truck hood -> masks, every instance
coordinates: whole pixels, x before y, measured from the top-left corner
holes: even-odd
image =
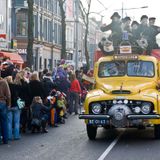
[[[156,82],[152,81],[154,80],[149,80],[143,79],[145,80],[108,80],[101,82],[97,83],[99,89],[103,90],[106,93],[121,94],[121,93],[124,94],[135,94],[139,92],[139,93],[145,90],[156,88]]]

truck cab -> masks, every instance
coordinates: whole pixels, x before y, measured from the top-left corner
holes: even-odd
[[[155,57],[146,55],[126,54],[119,54],[117,55],[108,56],[100,58],[95,64],[94,69],[94,89],[89,92],[86,97],[84,104],[84,113],[79,115],[79,118],[85,120],[88,137],[92,140],[96,138],[97,131],[98,127],[113,128],[129,128],[150,127],[154,127],[154,132],[155,138],[160,139],[160,93],[159,89],[160,69],[160,65],[159,61]]]

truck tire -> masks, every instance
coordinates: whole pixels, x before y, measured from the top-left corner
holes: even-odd
[[[160,139],[160,125],[154,125],[154,134],[156,139]]]
[[[91,140],[95,140],[97,132],[97,127],[91,126],[92,125],[87,125],[87,134],[89,139]]]

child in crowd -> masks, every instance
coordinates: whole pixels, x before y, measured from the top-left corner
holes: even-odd
[[[51,108],[49,115],[50,119],[49,117],[49,123],[51,127],[58,127],[58,123],[57,125],[58,121],[57,116],[57,91],[54,89],[53,89],[48,97],[47,96],[48,101],[48,105],[51,105],[52,106],[52,110]]]
[[[49,132],[46,129],[46,127],[48,119],[48,113],[52,108],[52,106],[48,107],[47,107],[44,105],[43,104],[41,97],[37,96],[33,98],[33,101],[31,106],[32,114],[32,120],[31,124],[32,128],[32,133],[36,132],[35,131],[36,128],[39,132],[40,131],[42,127],[42,132],[45,133]]]
[[[59,92],[57,103],[57,107],[58,111],[59,115],[58,113],[59,117],[59,122],[64,124],[65,123],[65,119],[64,119],[66,116],[66,109],[65,98],[63,94]]]

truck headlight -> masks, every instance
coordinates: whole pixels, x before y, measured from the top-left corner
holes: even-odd
[[[137,105],[134,109],[134,112],[138,114],[141,112],[141,108],[138,106]]]
[[[151,104],[149,103],[143,103],[142,106],[141,110],[143,114],[149,114],[151,110]]]
[[[102,107],[100,106],[102,105],[98,103],[94,103],[93,105],[92,103],[92,111],[94,114],[98,114],[101,113]]]

